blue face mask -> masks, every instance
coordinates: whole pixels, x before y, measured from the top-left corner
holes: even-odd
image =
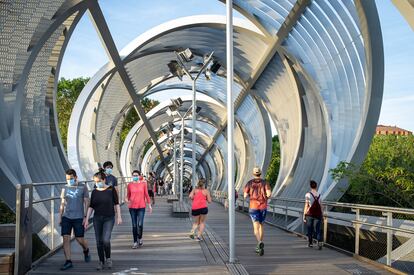
[[[75,179],[70,179],[68,180],[67,181],[68,185],[73,186],[77,183],[76,182]]]
[[[104,187],[104,183],[102,182],[96,182],[97,189],[98,188],[103,188]]]
[[[132,181],[138,181],[139,179],[139,177],[138,176],[134,176],[132,179],[134,180]]]
[[[112,169],[111,168],[107,168],[105,171],[107,175],[108,173],[108,175],[112,174]]]

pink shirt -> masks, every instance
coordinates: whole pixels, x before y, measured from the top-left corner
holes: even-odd
[[[192,206],[192,210],[202,209],[203,208],[207,208],[207,196],[203,194],[202,189],[196,189],[194,195]]]
[[[129,203],[128,202],[128,207],[133,209],[144,208],[146,207],[146,203],[150,203],[150,198],[148,194],[147,183],[145,180],[141,180],[143,181],[134,182],[130,182],[127,187],[127,196]]]

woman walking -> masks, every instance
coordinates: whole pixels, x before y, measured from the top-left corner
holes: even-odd
[[[195,232],[198,227],[198,233],[196,239],[197,241],[201,241],[202,235],[204,231],[206,218],[207,218],[208,210],[207,204],[212,202],[211,196],[209,191],[205,187],[205,179],[200,179],[197,184],[196,188],[191,191],[189,197],[192,201],[192,208],[193,224],[192,229],[190,234],[190,238],[195,239]]]
[[[152,213],[151,201],[148,192],[147,183],[142,176],[140,171],[134,170],[132,174],[133,180],[132,182],[128,183],[126,196],[125,200],[128,205],[131,217],[132,223],[133,238],[134,242],[132,248],[137,249],[138,247],[143,245],[142,237],[143,233],[143,226],[146,206],[148,203],[150,213]]]
[[[85,228],[87,228],[89,219],[94,211],[93,224],[94,228],[99,259],[99,263],[96,270],[101,270],[105,268],[112,269],[111,250],[111,242],[110,244],[112,230],[115,222],[115,215],[117,216],[116,221],[118,225],[122,223],[119,201],[115,187],[106,185],[106,175],[102,169],[94,175],[94,178],[96,188],[92,191],[90,203],[87,214],[85,224]]]

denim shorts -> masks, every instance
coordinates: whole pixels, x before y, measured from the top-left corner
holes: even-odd
[[[61,228],[61,236],[68,235],[70,236],[72,233],[72,229],[73,229],[75,237],[81,238],[84,237],[84,232],[83,219],[71,219],[64,217],[62,217]]]
[[[258,209],[249,209],[249,212],[252,222],[258,222],[262,224],[265,220],[267,212],[267,210],[265,209],[262,210]]]

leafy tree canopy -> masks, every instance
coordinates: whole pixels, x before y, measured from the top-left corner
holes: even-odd
[[[335,168],[331,170],[331,174],[334,180],[346,179],[349,180],[350,185],[343,197],[341,201],[356,203],[390,206],[414,208],[414,136],[409,136],[379,135],[374,137],[373,141],[365,160],[359,167],[351,163],[342,162]]]

